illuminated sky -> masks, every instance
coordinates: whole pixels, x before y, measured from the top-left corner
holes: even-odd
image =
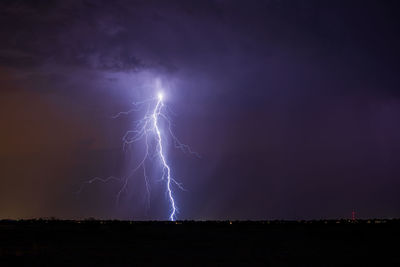
[[[353,209],[359,217],[400,217],[400,98],[399,87],[400,33],[399,7],[396,1],[324,1],[310,0],[230,1],[226,0],[178,1],[94,1],[14,1],[0,1],[0,116],[2,124],[0,135],[0,218],[60,217],[73,218],[168,219],[168,203],[164,193],[155,182],[149,209],[146,205],[143,180],[139,173],[133,179],[119,206],[115,206],[115,195],[120,185],[115,183],[89,185],[77,197],[75,193],[83,182],[92,177],[124,176],[142,149],[134,145],[128,154],[123,152],[121,138],[139,113],[112,120],[111,115],[131,108],[132,101],[140,101],[155,95],[154,80],[159,78],[165,87],[165,102],[173,111],[174,130],[177,136],[201,155],[200,159],[170,148],[168,157],[175,176],[188,191],[175,191],[182,219],[308,219],[350,217]]]

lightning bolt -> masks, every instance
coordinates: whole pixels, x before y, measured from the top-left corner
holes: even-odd
[[[143,106],[147,106],[147,111],[143,118],[134,122],[134,129],[126,132],[122,139],[123,143],[123,149],[125,150],[132,144],[144,140],[145,146],[145,152],[143,158],[136,167],[132,170],[130,174],[123,178],[118,178],[111,176],[105,179],[96,177],[83,183],[78,192],[79,193],[83,190],[86,185],[97,181],[106,183],[112,181],[122,181],[123,183],[117,194],[117,204],[121,195],[126,189],[130,179],[137,170],[142,168],[149,203],[150,201],[150,189],[149,178],[146,171],[146,162],[157,157],[160,163],[162,171],[161,181],[165,181],[166,187],[166,194],[170,205],[169,221],[175,221],[178,210],[173,190],[174,185],[180,189],[185,190],[182,185],[173,178],[171,173],[171,169],[167,159],[165,143],[167,139],[166,135],[169,135],[172,139],[176,148],[188,153],[193,154],[200,158],[199,154],[191,150],[190,147],[180,142],[173,132],[171,120],[169,119],[167,106],[164,103],[164,95],[161,89],[161,86],[157,80],[156,88],[159,90],[157,96],[147,100],[133,103],[134,108],[128,111],[120,112],[111,118],[117,118],[123,115],[127,115],[140,110]],[[162,129],[162,119],[166,122],[168,126],[165,132]]]
[[[171,186],[171,181],[173,180],[171,177],[171,169],[169,165],[167,164],[166,159],[164,153],[162,138],[158,123],[159,118],[162,116],[161,111],[162,108],[164,104],[163,103],[163,95],[161,91],[159,94],[158,92],[158,99],[157,104],[152,114],[154,127],[156,134],[159,157],[160,157],[163,167],[163,174],[165,174],[165,169],[166,171],[167,187],[167,191],[171,207],[171,212],[169,218],[171,221],[175,221],[176,207],[175,202],[172,191]]]

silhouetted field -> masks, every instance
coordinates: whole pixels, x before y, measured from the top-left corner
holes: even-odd
[[[2,220],[0,224],[0,266],[18,265],[37,266],[87,265],[92,266],[141,266],[145,265],[170,266],[208,266],[213,265],[236,266],[400,266],[400,220],[334,221],[271,221],[249,222],[245,221],[195,222],[189,221],[175,222],[142,222],[85,220],[81,221],[39,220],[26,220],[20,221]]]

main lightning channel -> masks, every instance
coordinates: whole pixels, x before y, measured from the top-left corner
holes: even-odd
[[[167,163],[166,158],[164,154],[163,143],[161,132],[159,128],[158,121],[160,120],[158,120],[161,115],[161,110],[164,104],[163,103],[163,94],[159,92],[158,97],[158,101],[155,108],[153,112],[153,119],[154,127],[156,134],[158,146],[158,151],[163,167],[163,179],[165,175],[165,169],[166,171],[167,187],[167,191],[169,199],[171,206],[171,213],[169,218],[172,222],[173,221],[175,220],[176,208],[175,202],[172,191],[171,186],[171,180],[172,182],[171,173],[171,169],[169,165]]]

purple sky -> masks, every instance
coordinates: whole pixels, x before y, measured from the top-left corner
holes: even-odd
[[[93,177],[124,176],[131,168],[141,149],[139,143],[127,153],[122,152],[121,138],[139,113],[114,120],[109,117],[132,107],[130,103],[152,97],[154,80],[161,79],[166,88],[166,104],[177,114],[173,117],[175,134],[201,155],[201,160],[170,147],[168,157],[175,176],[188,191],[175,190],[180,212],[178,219],[309,219],[350,217],[353,209],[359,217],[400,217],[400,94],[399,87],[400,7],[396,1],[325,1],[309,0],[231,1],[225,0],[177,1],[94,1],[20,1],[0,1],[0,116],[2,124],[0,135],[0,218],[60,217],[71,218],[167,219],[169,206],[161,184],[154,181],[150,209],[146,205],[142,172],[133,176],[119,206],[115,206],[115,195],[121,185],[117,182],[91,184],[78,195],[74,194],[83,182]]]

